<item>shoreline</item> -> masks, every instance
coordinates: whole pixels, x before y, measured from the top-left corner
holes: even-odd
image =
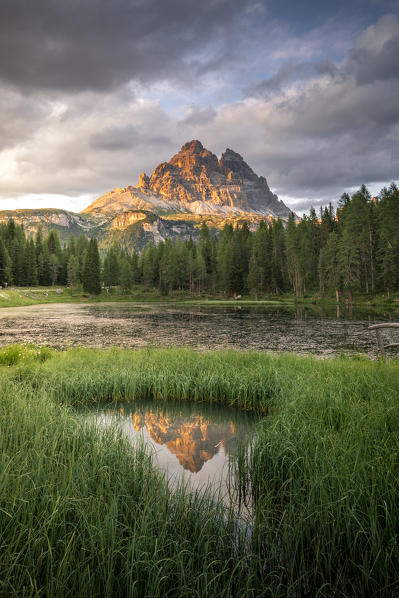
[[[337,303],[334,296],[321,298],[316,295],[302,298],[298,298],[291,294],[286,294],[279,296],[268,296],[258,300],[250,296],[244,296],[238,299],[224,297],[217,295],[194,296],[187,293],[174,293],[170,295],[162,295],[151,289],[141,287],[130,293],[122,294],[116,288],[107,293],[103,290],[100,295],[90,295],[65,287],[9,287],[0,289],[0,309],[4,307],[22,307],[32,305],[43,305],[53,303],[76,303],[80,304],[117,302],[159,304],[165,304],[210,306],[277,307],[298,308],[303,307],[328,309],[357,310],[366,310],[373,313],[380,311],[399,312],[399,296],[394,295],[388,301],[384,296],[377,295],[372,297],[363,295],[355,296],[352,305],[344,301]]]

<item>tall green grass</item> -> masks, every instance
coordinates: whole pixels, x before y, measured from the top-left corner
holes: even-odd
[[[249,453],[242,453],[237,463],[242,494],[251,493],[255,506],[254,550],[266,564],[265,584],[280,588],[289,595],[352,596],[380,596],[399,595],[399,410],[398,363],[371,365],[362,361],[340,361],[317,364],[313,373],[302,368],[285,388],[286,401],[272,416],[263,421]]]
[[[84,425],[70,412],[59,407],[44,394],[38,395],[20,384],[11,384],[2,392],[0,416],[2,465],[0,475],[0,596],[138,596],[231,596],[237,586],[244,595],[250,595],[253,582],[250,556],[243,551],[243,540],[230,512],[212,501],[209,494],[201,497],[182,488],[171,494],[163,477],[154,471],[150,458],[142,447],[133,448],[115,430],[105,431],[90,425]]]
[[[0,352],[1,415],[3,466],[0,481],[0,595],[206,596],[391,596],[399,593],[399,369],[397,361],[370,361],[365,358],[321,360],[290,355],[277,356],[251,352],[199,352],[188,350],[99,350],[75,349],[62,352],[25,347],[10,347]],[[212,502],[210,496],[193,496],[185,489],[171,495],[163,478],[155,472],[143,448],[132,448],[113,431],[106,432],[83,426],[68,407],[121,399],[131,401],[142,398],[227,404],[265,414],[248,454],[242,453],[236,463],[242,496],[250,494],[255,508],[250,539],[241,536],[232,514]]]

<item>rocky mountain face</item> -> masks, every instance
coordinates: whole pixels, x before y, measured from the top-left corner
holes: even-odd
[[[263,176],[257,176],[239,154],[230,149],[226,149],[219,161],[216,155],[204,148],[200,141],[194,140],[183,145],[180,151],[167,162],[163,162],[156,167],[150,177],[142,172],[136,187],[118,188],[101,197],[84,210],[83,213],[115,213],[127,210],[148,210],[160,215],[176,213],[190,213],[198,215],[211,214],[221,214],[239,216],[246,214],[252,216],[278,218],[288,218],[291,212],[270,190],[266,180]]]
[[[0,211],[0,224],[12,217],[19,224],[23,224],[28,234],[34,234],[41,225],[44,234],[54,227],[65,241],[69,236],[83,234],[97,238],[101,247],[107,247],[116,242],[125,248],[139,250],[151,241],[157,243],[166,239],[197,237],[200,224],[205,221],[210,228],[219,229],[228,221],[234,225],[247,221],[253,230],[261,220],[279,218],[286,220],[292,212],[271,191],[265,178],[256,174],[238,153],[227,148],[220,159],[195,139],[183,145],[180,151],[167,162],[160,163],[149,176],[142,172],[136,187],[116,188],[97,199],[79,214],[56,209]]]
[[[44,235],[53,229],[59,231],[61,238],[66,240],[71,234],[76,236],[83,234],[90,236],[93,226],[93,222],[89,219],[77,214],[65,210],[55,209],[36,209],[14,210],[6,210],[0,211],[0,224],[5,223],[11,218],[19,225],[23,225],[27,235],[31,236],[37,233],[40,226]]]

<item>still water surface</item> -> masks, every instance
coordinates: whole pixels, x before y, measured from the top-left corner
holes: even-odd
[[[387,321],[399,321],[399,310],[377,315],[372,312],[334,310],[327,312],[317,306],[296,309],[287,307],[265,306],[260,307],[211,305],[191,306],[187,305],[130,303],[77,304],[53,304],[14,308],[1,308],[0,313],[0,345],[24,342],[49,345],[59,348],[71,346],[88,346],[101,347],[114,345],[135,348],[153,346],[164,347],[173,346],[194,347],[202,350],[227,348],[247,350],[290,351],[319,354],[326,356],[342,353],[364,352],[371,356],[376,355],[375,336],[366,330],[370,324]]]
[[[165,473],[172,487],[184,482],[192,489],[201,491],[211,485],[213,495],[219,495],[226,504],[237,504],[234,489],[234,473],[230,463],[239,445],[247,445],[254,432],[258,420],[256,416],[227,407],[188,403],[169,403],[153,401],[141,401],[115,406],[107,406],[90,413],[90,417],[104,427],[116,426],[133,444],[144,442],[151,452],[154,464]]]

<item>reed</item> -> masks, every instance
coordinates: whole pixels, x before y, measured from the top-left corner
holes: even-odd
[[[0,350],[1,423],[0,526],[0,595],[198,596],[392,596],[399,592],[399,371],[397,361],[371,361],[363,357],[328,359],[231,351],[207,352],[174,349],[110,350],[72,349],[63,352],[20,346]],[[104,431],[82,423],[71,408],[122,399],[128,401],[151,397],[155,400],[193,401],[226,404],[264,414],[249,452],[241,452],[236,461],[241,497],[253,499],[254,509],[250,542],[231,512],[210,497],[190,494],[185,487],[171,493],[164,478],[155,471],[144,447],[132,447],[114,430]]]
[[[171,493],[164,478],[154,470],[150,457],[142,446],[132,448],[116,430],[102,430],[91,424],[84,424],[70,411],[57,405],[45,394],[38,395],[27,386],[10,383],[2,394],[0,415],[2,464],[0,476],[0,596],[23,596],[197,596],[232,595],[235,586],[247,596],[253,583],[251,559],[241,547],[244,541],[231,513],[213,500],[209,493],[204,496],[190,493],[183,487]]]

